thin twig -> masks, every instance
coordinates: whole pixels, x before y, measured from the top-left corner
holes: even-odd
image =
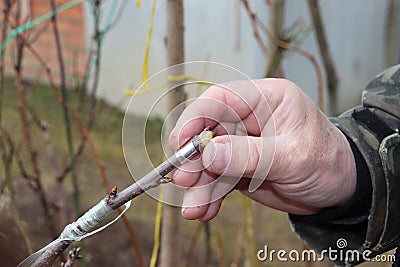
[[[90,50],[88,55],[87,60],[85,67],[83,78],[81,83],[79,87],[78,86],[79,98],[79,105],[77,110],[80,112],[82,111],[85,101],[86,103],[86,98],[88,94],[87,91],[88,87],[88,83],[90,75],[91,65],[93,56],[93,52],[94,51]]]
[[[390,0],[386,10],[385,28],[384,26],[385,32],[385,49],[384,47],[385,53],[385,62],[386,66],[392,66],[400,63],[400,52],[398,48],[400,43],[400,38],[398,32],[399,28],[400,14],[400,0]],[[400,253],[400,248],[399,251]]]
[[[269,50],[267,46],[261,36],[255,18],[256,14],[252,12],[249,12],[251,9],[247,0],[242,0],[242,2],[248,12],[248,13],[251,19],[250,20],[253,31],[254,38],[255,38],[257,42],[263,51],[265,55],[267,55],[269,54]]]
[[[284,21],[285,0],[275,0],[271,1],[271,5],[269,13],[270,19],[270,24],[272,29],[272,33],[279,39],[281,39]],[[284,56],[284,52],[285,50],[271,42],[270,47],[271,54],[268,59],[266,73],[265,77],[278,77],[283,78],[283,71],[281,67],[281,63]]]
[[[93,15],[94,19],[94,33],[93,38],[96,43],[96,48],[94,54],[94,61],[95,59],[94,66],[95,66],[94,75],[92,83],[92,87],[90,95],[88,115],[88,128],[91,129],[93,125],[94,121],[95,114],[94,110],[97,100],[96,95],[98,87],[100,71],[101,55],[101,50],[103,38],[102,30],[101,32],[100,27],[100,8],[102,0],[94,0],[94,6],[92,10]]]
[[[161,233],[161,226],[162,220],[163,206],[164,192],[163,188],[160,188],[158,198],[158,200],[154,225],[155,223],[154,232],[154,239],[152,253],[150,260],[149,267],[156,267],[157,265],[158,258],[160,245]]]
[[[323,102],[324,104],[323,95],[323,83],[322,72],[320,67],[314,56],[310,53],[303,49],[298,46],[292,45],[284,42],[284,41],[271,37],[271,40],[276,44],[280,46],[285,49],[293,51],[303,56],[309,60],[313,66],[315,70],[317,76],[318,86],[317,84],[318,102],[318,106],[322,111],[323,109]],[[268,28],[265,28],[265,31],[268,32]]]
[[[271,41],[278,46],[283,48],[297,53],[303,56],[309,60],[313,66],[315,70],[317,78],[318,83],[317,87],[318,99],[318,105],[320,109],[323,109],[323,102],[324,104],[323,95],[323,81],[321,68],[313,55],[301,48],[295,45],[290,44],[277,38],[264,24],[258,17],[256,13],[255,13],[250,9],[249,5],[245,5],[248,14],[251,20],[253,20],[255,24],[260,26],[264,33],[267,34]],[[243,3],[247,2],[247,0],[242,0]]]
[[[64,179],[72,170],[77,161],[82,154],[86,143],[86,140],[84,136],[81,137],[79,144],[73,156],[70,160],[64,167],[64,169],[60,171],[57,163],[52,140],[48,127],[48,123],[45,121],[40,119],[38,115],[32,106],[28,105],[28,109],[33,121],[36,125],[43,133],[44,137],[47,147],[47,152],[49,160],[50,167],[52,170],[55,178],[58,183],[62,183]]]
[[[217,249],[218,265],[220,267],[224,267],[226,266],[224,252],[222,239],[221,232],[220,224],[218,218],[216,218],[215,221],[215,228],[216,226],[215,232]]]
[[[98,164],[102,178],[103,178],[103,183],[106,184],[106,187],[109,187],[106,179],[104,166],[98,156],[97,151],[94,146],[87,132],[84,127],[83,123],[78,118],[78,124],[84,136],[85,137],[80,140],[83,140],[87,139],[91,147],[94,154],[95,154],[96,162]],[[68,106],[65,102],[65,101],[60,100],[60,95],[58,94],[57,95],[60,103],[67,109],[70,114],[74,113]],[[52,76],[50,70],[45,63],[43,59],[41,62],[48,76]],[[29,47],[31,52],[33,51],[32,47],[25,40],[23,36],[18,36],[19,40],[24,40],[26,46]],[[64,174],[69,171],[70,171],[71,167],[70,167],[73,163],[76,158],[75,156],[74,159],[70,161],[72,162],[67,167],[63,173]],[[51,77],[49,80],[52,86],[56,93],[58,93],[58,89],[54,86],[54,80],[53,82]],[[24,172],[26,177],[30,179],[34,178],[36,176],[31,176],[26,173],[28,172]],[[26,170],[24,169],[22,164],[20,164],[21,168],[21,169]],[[130,233],[131,238],[132,240],[132,230],[131,232],[127,231]],[[74,116],[73,116],[75,120],[78,117]],[[80,142],[84,144],[84,141]],[[81,151],[78,148],[78,152]],[[88,122],[92,121],[94,120],[88,120],[90,121]],[[83,145],[79,147],[83,147]],[[38,55],[37,53],[36,56]]]
[[[5,49],[0,52],[0,126],[2,123],[2,118],[3,102],[5,86],[4,82],[5,66],[5,55],[6,49]],[[6,18],[8,17],[10,10],[11,3],[8,3],[8,5],[6,4],[3,9],[3,23],[1,33],[1,43],[3,43],[7,35],[7,31],[8,25]]]
[[[255,252],[257,245],[255,243],[254,224],[253,218],[251,210],[253,209],[251,200],[245,196],[243,196],[243,200],[244,216],[243,220],[244,220],[246,236],[246,245],[245,247],[247,255],[246,254],[247,261],[249,266],[253,267],[258,266],[258,262],[256,258],[256,252]]]
[[[197,226],[190,240],[186,250],[184,259],[182,263],[181,262],[181,267],[185,267],[189,266],[190,260],[194,249],[199,237],[200,237],[200,232],[204,225],[204,223],[200,222]]]
[[[80,247],[74,247],[74,248],[70,250],[68,254],[68,258],[66,262],[65,263],[61,263],[61,267],[72,267],[75,262],[77,259],[81,259],[83,257],[80,254]]]
[[[122,216],[122,219],[124,224],[127,231],[136,255],[137,257],[136,259],[140,267],[145,267],[145,264],[140,249],[136,240],[136,236],[126,216]]]
[[[15,224],[19,230],[21,234],[28,252],[31,253],[33,252],[31,239],[30,239],[24,223],[21,218],[20,213],[18,209],[17,200],[15,196],[15,191],[13,185],[11,182],[7,184],[8,188],[8,192],[11,199],[12,206]],[[9,172],[8,175],[11,176],[11,170],[6,170]]]
[[[63,57],[62,52],[60,36],[58,29],[57,19],[57,15],[52,16],[52,22],[55,41],[56,45],[57,55],[59,65],[61,89],[61,96],[64,102],[68,104],[68,96],[66,87],[66,83],[65,66]],[[69,114],[66,108],[62,106],[64,121],[65,129],[67,145],[70,159],[74,158],[73,137],[71,127],[71,123]],[[78,179],[74,170],[74,165],[71,165],[71,177],[73,188],[73,195],[75,211],[78,215],[80,212],[80,205],[79,201],[80,197],[79,194],[79,190]],[[55,0],[50,0],[51,8],[54,13],[56,8]],[[74,162],[72,159],[70,162]]]
[[[81,156],[84,150],[86,143],[86,138],[82,135],[80,139],[79,144],[73,156],[68,163],[68,164],[65,165],[63,170],[57,174],[56,179],[59,183],[62,183],[65,178],[74,168],[74,166],[78,160]]]
[[[240,261],[242,255],[242,251],[244,244],[243,240],[244,238],[244,223],[241,223],[238,227],[237,235],[235,245],[233,261],[231,265],[231,267],[237,267],[241,266]]]
[[[36,42],[42,34],[44,34],[48,29],[52,23],[51,21],[46,21],[43,26],[33,33],[31,37],[30,35],[29,42],[32,44]]]
[[[4,190],[7,185],[11,181],[11,177],[9,174],[8,169],[11,169],[11,167],[13,159],[15,152],[15,146],[12,140],[11,141],[11,137],[6,128],[5,128],[0,125],[0,150],[2,157],[4,168],[4,180],[0,186],[0,195],[4,193]]]
[[[80,108],[82,108],[84,102],[87,94],[87,87],[91,72],[92,62],[94,55],[98,53],[97,52],[96,49],[90,49],[89,53],[85,67],[83,78],[78,90],[79,90],[80,94]],[[103,39],[105,34],[115,27],[119,22],[122,16],[122,14],[128,2],[127,0],[124,0],[121,5],[120,5],[114,20],[102,31],[98,30],[98,33],[95,29],[99,27],[94,26],[95,28],[94,33],[92,37],[93,40],[98,43],[101,39]],[[95,75],[94,80],[98,79],[98,76]],[[97,85],[93,85],[93,88],[97,87]],[[100,34],[100,38],[96,36]],[[95,67],[97,68],[96,64],[95,62]],[[92,11],[93,13],[96,11]],[[96,20],[95,18],[95,22],[96,24]]]
[[[51,136],[48,129],[48,125],[47,121],[43,120],[40,119],[38,114],[37,113],[31,105],[27,104],[27,109],[29,112],[30,117],[31,117],[34,124],[43,132],[44,138],[47,148],[47,154],[49,159],[50,169],[52,170],[54,177],[58,177],[57,176],[59,172],[54,151],[54,148]]]
[[[100,158],[98,151],[88,131],[80,117],[63,99],[55,84],[51,71],[44,59],[41,56],[22,36],[18,36],[20,40],[24,42],[25,47],[29,50],[39,63],[41,65],[42,65],[47,76],[51,87],[56,94],[58,98],[59,103],[64,107],[65,107],[69,114],[73,117],[76,122],[78,127],[81,131],[85,139],[86,139],[93,154],[97,165],[99,169],[105,191],[107,192],[108,188],[110,188],[107,176],[106,177],[105,166],[103,162]],[[135,251],[137,254],[138,259],[142,258],[138,249],[137,241],[135,240],[134,235],[130,234],[130,238]],[[125,224],[127,231],[132,233],[134,231],[129,224]],[[125,216],[123,214],[123,219]]]
[[[5,178],[4,183],[2,183],[0,197],[3,193],[6,186],[8,189],[8,193],[10,197],[13,210],[14,219],[15,223],[21,234],[25,243],[27,249],[29,253],[32,253],[32,248],[31,241],[27,232],[25,226],[22,221],[17,206],[14,189],[13,183],[11,182],[12,178],[12,166],[13,158],[15,150],[14,145],[9,134],[6,129],[0,126],[0,151],[2,151],[3,155],[4,174]],[[7,144],[8,150],[6,147]]]
[[[23,179],[24,179],[27,181],[27,185],[29,186],[32,191],[36,192],[38,191],[37,184],[33,181],[35,180],[35,176],[31,174],[28,173],[25,167],[21,158],[20,157],[19,153],[17,153],[15,154],[15,158],[19,171],[19,172]]]
[[[66,108],[69,113],[74,119],[78,127],[87,141],[95,159],[98,167],[100,171],[101,176],[106,193],[110,187],[107,176],[106,175],[105,168],[104,164],[100,158],[98,151],[88,131],[78,113],[77,113],[66,103],[64,101],[61,95],[56,86],[50,69],[47,64],[41,56],[29,43],[25,43],[26,47],[39,62],[43,66],[49,80],[50,85],[57,97],[60,104]]]
[[[43,132],[44,138],[46,144],[47,154],[49,161],[50,168],[53,172],[53,176],[56,178],[57,184],[56,183],[58,195],[57,207],[60,212],[58,213],[59,219],[59,223],[62,225],[66,224],[66,217],[64,207],[65,209],[64,200],[64,190],[62,186],[62,180],[58,179],[60,171],[57,163],[52,140],[48,127],[48,123],[45,121],[40,119],[38,114],[35,111],[32,106],[28,105],[28,109],[33,121],[39,129]],[[68,168],[68,165],[65,167]]]
[[[103,34],[103,35],[111,30],[118,24],[122,17],[122,14],[125,9],[128,2],[128,0],[123,0],[119,7],[119,8],[115,16],[115,19],[104,29]]]
[[[308,0],[308,4],[311,15],[313,22],[318,42],[321,58],[322,56],[327,81],[328,93],[329,91],[330,108],[333,115],[337,115],[337,93],[338,79],[336,71],[331,55],[326,37],[325,31],[322,20],[319,5],[317,0]]]
[[[34,174],[33,178],[33,182],[35,183],[41,204],[43,208],[49,230],[52,237],[56,236],[56,231],[55,227],[54,220],[50,212],[50,205],[45,192],[40,178],[41,176],[37,159],[37,155],[33,147],[27,119],[26,109],[27,105],[25,95],[23,82],[22,77],[22,64],[24,48],[25,45],[23,40],[19,36],[16,41],[17,43],[16,47],[17,51],[17,55],[15,67],[16,81],[16,90],[18,94],[18,109],[21,121],[22,127],[22,132],[24,140],[33,170]],[[18,1],[17,12],[16,10],[15,20],[18,24],[20,19],[20,4]]]
[[[209,221],[205,222],[203,222],[204,226],[204,232],[205,236],[204,240],[206,249],[205,252],[206,266],[212,266],[212,260],[213,258],[211,244],[211,226]]]

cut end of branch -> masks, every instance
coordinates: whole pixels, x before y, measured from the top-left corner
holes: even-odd
[[[207,127],[200,135],[200,141],[203,146],[206,146],[210,140],[214,137],[214,132],[213,132],[209,130],[209,127]]]

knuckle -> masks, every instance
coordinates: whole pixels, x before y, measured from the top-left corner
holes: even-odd
[[[259,164],[260,160],[260,153],[261,153],[260,149],[262,146],[258,140],[258,138],[249,138],[248,141],[248,155],[246,165],[245,175],[253,175]]]

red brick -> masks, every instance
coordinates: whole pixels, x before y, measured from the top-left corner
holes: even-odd
[[[58,26],[62,45],[62,50],[68,83],[69,85],[73,86],[73,81],[72,77],[77,73],[81,78],[84,74],[87,58],[87,53],[85,41],[84,17],[83,5],[80,4],[57,15]],[[47,66],[51,69],[57,71],[59,66],[53,29],[50,25],[32,45],[45,61]],[[24,56],[25,62],[23,68],[25,78],[29,78],[33,80],[47,81],[47,77],[42,72],[41,67],[34,67],[39,64],[35,57],[26,49]],[[42,15],[51,11],[50,0],[30,0],[31,19],[34,19]],[[14,61],[12,57],[7,57],[5,64],[7,74],[14,74]],[[29,30],[29,37],[33,37],[36,33],[42,29],[44,23],[42,23]],[[13,41],[7,46],[6,50],[7,54],[15,54],[15,42]],[[55,5],[59,6],[69,1],[67,0],[57,0]],[[55,80],[59,83],[59,74],[53,73]],[[3,1],[0,1],[0,8],[3,8]]]

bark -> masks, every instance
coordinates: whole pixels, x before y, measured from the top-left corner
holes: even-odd
[[[400,0],[391,0],[388,7],[387,11],[386,22],[386,28],[385,26],[386,31],[385,36],[386,34],[386,47],[385,51],[386,61],[386,65],[389,66],[395,65],[400,63],[400,50],[398,49],[400,45],[400,35],[398,34],[399,30],[400,20]]]
[[[161,231],[161,242],[159,266],[164,267],[173,267],[178,265],[180,257],[179,254],[180,250],[179,239],[179,229],[180,209],[169,205],[164,205],[162,226]],[[184,61],[184,17],[183,0],[167,0],[167,57],[168,65],[171,66],[185,62]],[[175,87],[180,83],[174,82],[169,82],[168,88],[173,88],[168,95],[168,109],[172,110],[178,105],[185,100],[184,90],[182,86]],[[180,110],[172,114],[166,122],[166,129],[165,133],[169,134],[174,127],[177,119],[183,108],[183,105],[180,105]],[[175,68],[168,74],[174,76],[184,74],[184,69],[182,65],[182,68]],[[166,199],[173,200],[175,193],[167,187],[164,195]],[[171,252],[171,248],[174,248],[173,253]],[[163,139],[168,141],[168,138]],[[167,143],[165,147],[168,147]]]
[[[337,107],[337,93],[338,79],[334,64],[331,56],[322,20],[319,5],[317,0],[308,0],[308,3],[316,34],[318,42],[319,49],[321,57],[322,57],[325,70],[329,95],[330,105],[330,110],[332,115],[337,115],[338,112]]]
[[[285,0],[271,0],[270,17],[270,23],[271,31],[277,39],[281,39],[282,32],[283,30],[284,20]],[[267,64],[267,69],[265,77],[276,77],[283,78],[283,72],[281,68],[281,62],[283,58],[283,53],[285,50],[271,41],[269,49],[270,53]]]

